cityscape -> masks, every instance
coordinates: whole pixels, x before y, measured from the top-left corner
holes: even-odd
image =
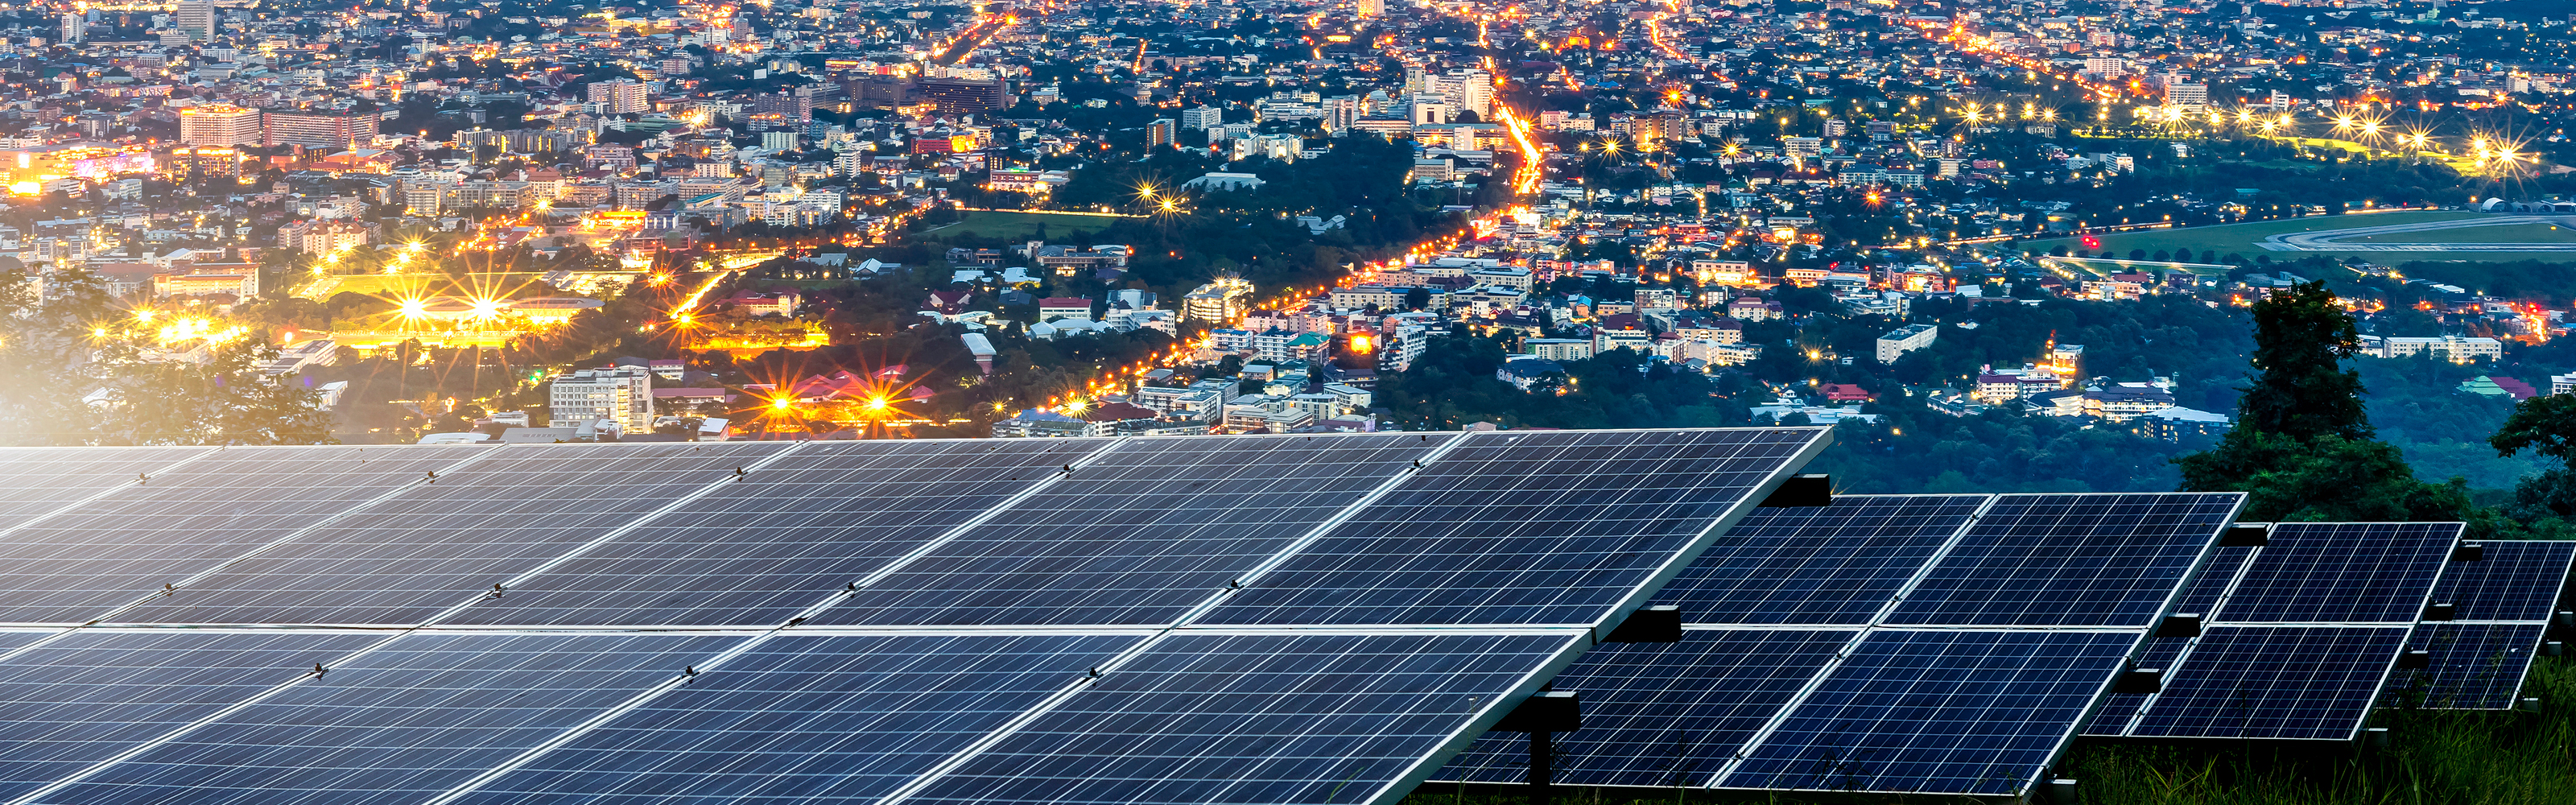
[[[47,657],[84,631],[315,630],[268,647],[303,675],[167,718],[0,782],[0,804],[277,800],[320,789],[371,802],[871,801],[1539,805],[1550,798],[2058,802],[2387,802],[2406,784],[2448,803],[2576,799],[2567,583],[2576,526],[2576,5],[2552,0],[1199,0],[472,2],[461,0],[0,3],[0,373],[0,525],[25,601],[1,595],[0,706],[17,656]],[[344,757],[249,782],[154,782],[147,765],[382,648],[354,641],[366,629],[462,644],[504,634],[639,664],[587,694],[501,674],[458,685],[567,696],[563,722],[447,760]],[[816,748],[848,781],[711,753],[638,772],[601,759],[734,705],[695,682],[708,667],[954,660],[942,651],[1027,662],[944,672],[1009,689],[960,727],[891,726],[887,746]],[[1107,705],[1088,727],[1053,722],[1123,677],[1225,654],[1441,657],[1415,679],[1370,663],[1271,668],[1323,692],[1465,697],[1319,714],[1282,705],[1167,725],[1192,748],[1079,749],[1158,699]],[[2016,702],[1980,715],[1873,699],[1929,658],[2023,675],[1935,695]],[[1273,751],[1229,719],[1281,718],[1396,741]],[[298,766],[318,747],[285,740],[252,765]],[[1256,646],[1302,629],[1368,645]],[[1983,725],[1934,736],[1872,721],[1913,719]],[[810,648],[878,629],[894,644]]]

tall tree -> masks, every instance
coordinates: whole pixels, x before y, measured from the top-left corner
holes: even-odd
[[[2353,318],[2320,280],[2272,294],[2255,305],[2255,348],[2250,361],[2258,373],[2251,387],[2241,389],[2239,428],[2306,439],[2330,435],[2351,439],[2367,439],[2375,432],[2366,419],[2359,374],[2343,364],[2359,352],[2359,334]]]
[[[2352,318],[2320,281],[2276,292],[2255,305],[2255,348],[2250,361],[2257,373],[2239,401],[2237,423],[2214,449],[2177,458],[2185,491],[2243,491],[2249,493],[2242,515],[2247,520],[2446,520],[2467,518],[2472,510],[2463,478],[2437,485],[2418,481],[2396,447],[2375,440],[2365,412],[2359,375],[2344,364],[2357,353],[2359,337]]]

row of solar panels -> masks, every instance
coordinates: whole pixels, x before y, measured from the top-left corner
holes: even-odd
[[[1823,429],[1774,429],[850,443],[0,451],[0,619],[25,625],[0,632],[0,803],[649,802],[1352,802],[1392,800],[1540,686],[1824,445]]]
[[[1739,517],[1823,443],[1817,429],[694,445],[0,452],[0,488],[25,491],[0,506],[0,613],[51,629],[0,633],[0,802],[828,802],[1388,802],[1456,756],[1444,777],[1520,782],[1512,746],[1479,736],[1545,681],[1584,693],[1586,726],[1565,736],[1565,783],[1978,793],[2025,791],[2130,665],[2173,650],[2166,700],[2236,621],[2267,624],[2257,566],[2293,560],[2291,526],[2262,549],[2216,548],[2238,495],[2040,495],[1861,498]],[[1679,643],[1594,644],[1657,588],[1692,621]],[[2179,602],[2213,615],[2201,638],[2152,638]]]
[[[1555,688],[1580,693],[1582,729],[1553,737],[1552,781],[1571,785],[1994,795],[2025,793],[2078,732],[2102,737],[2352,740],[2375,705],[2509,709],[2563,595],[2576,542],[2492,542],[2460,547],[2460,523],[2284,524],[2234,532],[2245,545],[2218,546],[2234,496],[2072,496],[2097,510],[2050,519],[2024,496],[1839,497],[1829,508],[1764,510],[1735,527],[1655,599],[1688,621],[1677,642],[1605,644],[1553,680]],[[1923,626],[1918,598],[1973,577],[2045,606],[2037,613],[1966,628]],[[1530,760],[1521,735],[1495,733],[1452,762],[1437,779],[1487,784],[1526,781]],[[2027,569],[2053,558],[2058,574],[2011,577],[1956,572],[2019,540],[2050,547],[2011,563]],[[2104,584],[2139,581],[2136,614],[2113,616]],[[2167,609],[2159,592],[2187,574],[2192,579]]]

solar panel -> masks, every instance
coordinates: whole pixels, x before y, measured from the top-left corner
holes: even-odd
[[[74,503],[108,490],[147,481],[143,478],[190,458],[214,452],[210,447],[175,447],[53,448],[29,447],[0,447],[0,530],[17,527]]]
[[[663,634],[510,635],[414,633],[330,669],[320,678],[290,686],[258,702],[35,798],[51,805],[152,802],[315,805],[418,800],[444,791],[661,683],[745,638],[738,636]]]
[[[1436,763],[1433,757],[1499,717],[1502,698],[1535,685],[1540,668],[1582,639],[1579,634],[1211,634],[1186,631],[1171,634],[1067,700],[903,798],[879,802],[1200,805],[1204,803],[1366,803],[1401,793]]]
[[[2140,494],[2002,495],[1890,616],[1888,623],[1905,625],[2140,626],[2151,624],[2233,515],[2241,493],[2144,493]]]
[[[2217,626],[2208,628],[2179,666],[2166,675],[2160,691],[2139,717],[2129,734],[2144,737],[2310,740],[2349,740],[2356,736],[2409,631],[2402,626]]]
[[[2267,544],[2257,555],[2214,620],[2230,623],[2412,623],[2421,615],[2428,594],[2464,527],[2461,523],[2279,523],[2273,527]]]
[[[1210,624],[1598,624],[1663,574],[1678,573],[1699,541],[1730,526],[1753,506],[1752,498],[1822,449],[1827,432],[1821,429],[1749,429],[1697,431],[1581,431],[1477,434],[1262,575],[1197,622]]]
[[[426,475],[491,452],[493,448],[465,446],[312,446],[225,449],[157,474],[147,483],[131,484],[0,536],[0,622],[78,624],[102,618],[171,584],[177,584],[400,488],[423,481]]]
[[[1701,787],[1859,632],[1852,630],[1691,630],[1677,643],[1604,643],[1549,683],[1555,689],[1579,692],[1583,728],[1553,737],[1552,781],[1562,785]],[[1528,776],[1526,733],[1488,733],[1433,778],[1484,783],[1523,783]]]
[[[64,634],[32,649],[0,659],[0,799],[12,799],[308,674],[311,666],[386,640],[384,633],[297,631],[168,631],[136,632],[85,630]],[[41,635],[13,633],[0,636],[0,646],[15,648]]]
[[[2549,619],[2567,582],[2571,561],[2576,561],[2576,541],[2488,541],[2481,541],[2482,558],[2477,561],[2454,561],[2445,567],[2430,600],[2455,604],[2454,617],[2459,620],[2481,620],[2543,622]]]
[[[1144,634],[910,635],[824,635],[782,634],[474,790],[461,804],[586,803],[597,805],[751,802],[875,801],[1078,679],[1115,653],[1143,640]]]
[[[977,440],[879,440],[813,443],[738,482],[731,482],[532,577],[510,581],[503,597],[482,601],[443,620],[451,624],[639,625],[772,625],[784,622],[848,585],[1045,479],[1108,443],[1107,439],[985,439]]]
[[[1836,496],[1830,506],[1759,509],[1719,537],[1681,575],[1660,590],[1650,604],[1679,606],[1686,622],[1720,624],[1867,624],[1951,537],[1993,497],[1984,495],[1924,495],[1920,496]]]
[[[1719,783],[1724,788],[1996,795],[2027,793],[2072,734],[2095,697],[2111,682],[2140,635],[2126,631],[1926,631],[1874,630]]]
[[[2173,608],[2173,612],[2200,614],[2206,620],[2214,617],[2218,607],[2257,548],[2241,546],[2213,548],[2201,571],[2184,587]]]
[[[2430,660],[2428,668],[2396,670],[2385,688],[2391,695],[2390,702],[2402,706],[2441,709],[2511,709],[2519,702],[2519,690],[2548,627],[2542,623],[2426,623],[2418,626],[2407,642],[2406,649],[2427,651]]]
[[[412,624],[472,600],[474,596],[719,481],[788,447],[780,443],[649,443],[510,446],[486,459],[279,544],[118,617],[121,623],[200,623]]]
[[[1454,436],[1395,433],[1329,437],[1269,436],[1228,439],[1150,438],[1121,443],[1065,480],[1051,485],[880,580],[864,583],[848,599],[815,617],[817,624],[1038,624],[1077,625],[1170,623],[1204,602],[1368,493],[1404,475]]]

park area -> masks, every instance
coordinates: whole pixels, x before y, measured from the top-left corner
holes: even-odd
[[[2099,234],[2102,250],[2120,258],[2142,250],[2152,260],[2159,251],[2175,261],[2223,262],[2228,254],[2249,260],[2266,255],[2277,261],[2317,256],[2352,257],[2383,264],[2420,260],[2469,260],[2491,262],[2527,260],[2576,261],[2576,216],[2541,216],[2483,213],[2461,210],[2409,210],[2378,213],[2359,212],[2199,227]],[[2043,251],[2060,245],[2073,252],[2084,248],[2078,236],[2026,242],[2027,247]]]

